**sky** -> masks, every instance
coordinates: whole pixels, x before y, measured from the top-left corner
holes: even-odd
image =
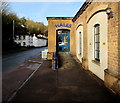
[[[83,2],[10,2],[10,5],[11,11],[15,13],[19,18],[24,17],[27,19],[28,17],[31,21],[32,20],[36,22],[42,22],[46,25],[48,25],[48,23],[46,17],[74,17],[76,13],[77,13],[81,6],[82,6]]]

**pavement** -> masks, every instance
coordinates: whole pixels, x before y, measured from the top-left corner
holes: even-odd
[[[6,86],[13,85],[15,83],[16,83],[21,80],[22,84],[18,83],[19,85],[19,87],[17,84],[13,86],[14,87],[11,86],[11,88],[15,87],[17,85],[18,87],[17,86],[16,92],[11,92],[9,96],[9,102],[19,103],[29,103],[36,102],[34,103],[49,102],[67,102],[90,103],[120,103],[120,98],[118,97],[114,94],[109,91],[105,86],[98,82],[99,81],[93,74],[88,71],[86,71],[82,68],[81,64],[77,61],[76,60],[71,54],[67,53],[66,54],[63,53],[59,54],[60,60],[59,59],[60,65],[59,69],[55,70],[52,69],[52,62],[48,60],[42,61],[40,61],[44,63],[40,64],[36,62],[33,63],[39,64],[38,68],[36,65],[36,68],[38,69],[31,70],[33,69],[27,70],[26,71],[25,66],[30,68],[34,68],[34,66],[27,66],[25,62],[25,65],[23,65],[23,69],[21,68],[19,76],[15,71],[13,73],[15,80],[13,80],[7,83],[7,85],[3,83],[4,85],[3,87],[5,88]],[[26,81],[26,80],[29,76],[32,72],[34,74]],[[6,99],[4,99],[3,102],[6,102],[8,98]],[[5,96],[6,93],[5,92],[3,96]],[[23,79],[19,78],[21,77],[25,79]],[[39,63],[40,62],[39,60],[38,58]],[[36,60],[34,60],[34,61],[38,61]],[[24,83],[25,80],[26,82]]]
[[[36,55],[32,57],[31,57],[19,66],[20,67],[15,68],[9,72],[6,72],[2,74],[2,101],[6,101],[4,102],[8,101],[9,97],[10,99],[11,97],[21,86],[30,76],[30,74],[31,76],[33,72],[34,74],[34,71],[38,69],[43,61],[42,62],[41,55]]]

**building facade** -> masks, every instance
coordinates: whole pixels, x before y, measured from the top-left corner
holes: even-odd
[[[28,46],[33,46],[33,37],[30,35],[16,35],[16,37],[14,41],[21,46],[30,47]]]
[[[16,39],[14,41],[21,46],[30,47],[30,46],[39,47],[46,46],[47,45],[47,41],[46,37],[42,38],[44,37],[37,37],[34,33],[33,37],[32,35],[16,35]]]
[[[72,23],[73,25],[72,18],[70,17],[47,17],[48,23],[49,24],[48,27],[48,39],[49,37],[48,42],[48,48],[49,52],[59,51],[60,52],[70,52],[71,47],[73,47],[72,44],[73,46],[73,41],[72,37],[74,37],[70,35],[72,35],[71,31]]]
[[[47,44],[47,40],[43,38],[35,36],[35,35],[34,33],[33,40],[33,46],[36,47],[40,47],[48,45]]]
[[[56,52],[54,51],[61,52],[69,52],[76,56],[78,58],[85,70],[89,70],[93,73],[104,82],[106,86],[114,92],[120,95],[120,44],[120,2],[85,2],[80,9],[73,18],[68,18],[70,19],[63,17],[48,17],[48,51],[51,52]],[[70,46],[66,51],[65,47],[67,47]],[[66,46],[66,41],[68,45]],[[65,38],[69,39],[65,40]]]

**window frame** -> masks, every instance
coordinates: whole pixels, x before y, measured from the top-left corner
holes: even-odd
[[[79,53],[81,56],[82,52],[82,34],[83,33],[79,32]]]
[[[94,60],[98,61],[99,63],[100,61],[100,24],[95,24],[94,27]]]

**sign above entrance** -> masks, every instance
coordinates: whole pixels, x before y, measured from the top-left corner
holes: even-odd
[[[61,23],[59,24],[55,24],[56,27],[66,27],[71,28],[72,24],[65,23]]]

